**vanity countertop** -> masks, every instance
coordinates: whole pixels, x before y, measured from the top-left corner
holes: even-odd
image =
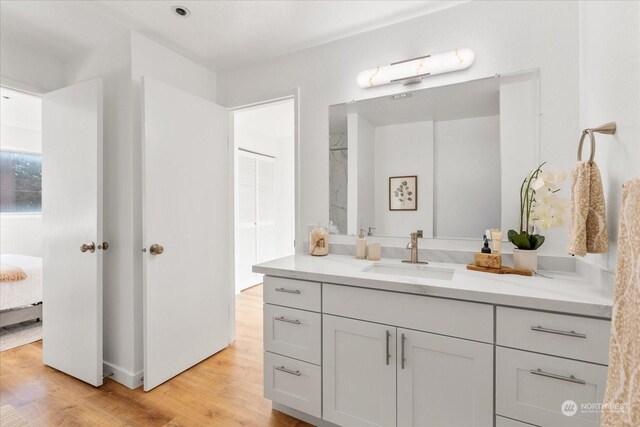
[[[385,259],[379,261],[359,260],[351,256],[335,255],[316,257],[305,254],[298,254],[253,266],[253,272],[274,276],[398,292],[479,302],[494,304],[607,318],[611,318],[613,299],[610,291],[589,281],[576,273],[544,271],[544,275],[549,277],[534,276],[502,275],[467,270],[465,265],[461,264],[430,262],[427,267],[454,270],[453,278],[449,280],[441,280],[399,275],[382,274],[364,271],[375,263],[391,266],[408,266],[399,260]]]

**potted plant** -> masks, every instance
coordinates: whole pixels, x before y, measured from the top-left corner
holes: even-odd
[[[545,240],[544,236],[533,231],[537,228],[543,230],[564,225],[565,212],[567,201],[557,196],[560,184],[566,179],[566,173],[548,168],[543,169],[544,162],[523,180],[520,190],[520,222],[519,233],[515,230],[508,230],[508,240],[516,246],[513,251],[514,268],[537,270],[537,250],[541,247]]]

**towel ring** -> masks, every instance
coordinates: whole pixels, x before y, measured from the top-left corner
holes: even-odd
[[[577,158],[578,161],[582,161],[582,150],[584,141],[586,136],[589,135],[590,139],[591,149],[589,160],[589,163],[593,163],[595,156],[595,151],[596,147],[595,142],[595,138],[592,131],[589,128],[583,131],[580,139],[578,147]]]
[[[589,161],[589,163],[593,163],[595,155],[595,138],[594,133],[599,133],[612,135],[616,133],[617,127],[616,122],[610,122],[595,128],[588,128],[583,130],[579,143],[578,147],[577,160],[582,162],[582,151],[584,140],[587,134],[588,134],[590,138],[591,150]]]

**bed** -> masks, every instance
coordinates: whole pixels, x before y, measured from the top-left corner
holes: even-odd
[[[26,272],[27,278],[15,281],[0,281],[0,327],[35,319],[42,319],[42,258],[23,255],[4,254],[0,256],[0,263],[6,265],[18,267]]]

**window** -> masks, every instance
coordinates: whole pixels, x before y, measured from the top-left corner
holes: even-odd
[[[40,213],[42,205],[41,201],[42,189],[41,160],[41,155],[35,154],[6,151],[0,151],[0,212],[5,213]]]

